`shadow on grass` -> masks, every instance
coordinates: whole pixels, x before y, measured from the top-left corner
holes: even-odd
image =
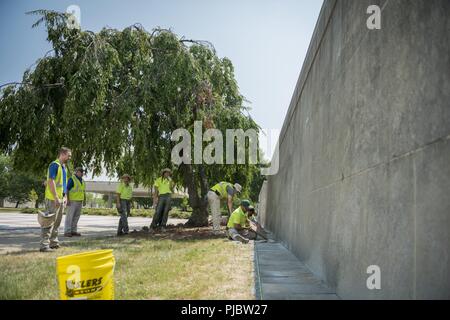
[[[148,241],[156,242],[161,241],[168,240],[177,242],[188,243],[218,239],[229,241],[224,232],[218,235],[214,234],[208,227],[196,228],[189,228],[177,226],[171,226],[164,232],[158,232],[150,233],[146,231],[135,231],[123,236],[91,237],[72,242],[67,247],[80,247],[93,246],[102,248],[103,247],[107,248],[108,247],[114,246],[118,248],[122,247],[125,248],[128,246],[145,244]],[[105,241],[104,245],[101,241]]]
[[[124,250],[144,245],[151,242],[155,244],[167,240],[182,243],[193,243],[210,240],[221,239],[225,242],[229,241],[224,231],[217,235],[213,233],[210,227],[201,227],[193,228],[182,226],[169,225],[165,232],[158,231],[151,233],[143,230],[133,231],[126,235],[122,236],[98,234],[98,235],[87,236],[79,239],[66,242],[60,239],[61,249],[91,250],[104,249],[111,249]],[[19,252],[10,252],[6,255],[15,256],[19,256],[31,253],[40,253],[35,249],[17,251]]]

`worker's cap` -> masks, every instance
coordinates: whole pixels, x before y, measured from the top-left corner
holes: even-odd
[[[242,186],[240,184],[236,183],[234,184],[234,188],[239,194],[242,190]]]
[[[126,179],[131,180],[131,176],[127,174],[123,174],[125,175],[122,175],[122,179]]]
[[[85,171],[82,167],[78,167],[75,169],[75,173],[80,172],[84,173]]]
[[[44,212],[43,212],[39,210],[37,215],[38,221],[41,227],[46,228],[50,227],[54,224],[55,220],[56,210],[54,213]]]
[[[172,172],[170,168],[165,168],[161,170],[161,175],[162,175],[166,172],[170,172],[168,173],[172,174]]]
[[[250,207],[250,201],[248,200],[242,200],[241,202],[241,206],[242,206],[247,209]]]

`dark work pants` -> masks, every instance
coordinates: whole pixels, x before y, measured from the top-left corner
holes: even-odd
[[[130,214],[131,205],[131,201],[129,200],[120,199],[120,217],[118,229],[117,233],[120,234],[129,232],[128,219],[127,219]]]
[[[167,223],[168,219],[168,214],[170,209],[171,203],[171,194],[165,194],[159,196],[158,204],[150,227],[152,228],[161,227],[165,227]]]

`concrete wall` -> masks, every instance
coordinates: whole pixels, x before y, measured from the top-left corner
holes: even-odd
[[[257,219],[261,226],[264,228],[266,227],[266,223],[267,205],[267,181],[264,181],[259,194],[258,203],[256,210],[257,210]]]
[[[316,274],[336,289],[341,298],[368,299],[391,298],[412,299],[450,298],[450,21],[450,0],[329,0],[324,3],[279,140],[280,172],[268,179],[266,226]],[[367,6],[378,4],[382,10],[382,30],[367,30]],[[381,269],[381,290],[368,290],[366,285],[368,265],[378,265]]]

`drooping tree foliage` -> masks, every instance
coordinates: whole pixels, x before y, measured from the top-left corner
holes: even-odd
[[[37,174],[44,175],[49,162],[55,158],[56,150],[61,146],[70,147],[73,151],[72,163],[77,166],[81,165],[98,174],[104,169],[112,175],[126,172],[132,175],[136,183],[150,186],[162,167],[173,167],[171,160],[171,150],[176,143],[169,138],[175,129],[184,128],[192,132],[194,121],[203,121],[204,126],[217,128],[225,134],[226,128],[258,129],[258,125],[245,112],[245,100],[239,91],[231,61],[226,58],[219,58],[210,44],[177,37],[171,30],[157,29],[149,32],[137,24],[120,31],[106,27],[99,32],[67,28],[67,14],[50,11],[39,10],[31,13],[41,16],[34,26],[45,25],[53,50],[37,61],[34,67],[26,70],[21,85],[10,85],[2,88],[0,104],[0,147],[2,152],[12,155],[15,167]],[[221,181],[237,181],[243,185],[246,195],[254,177],[260,174],[256,165],[199,165],[181,164],[175,171],[175,178],[179,186],[188,187],[190,205],[194,211],[189,222],[193,225],[203,225],[207,222],[206,203],[203,198],[211,184]]]
[[[43,184],[43,180],[31,174],[13,168],[9,157],[0,154],[0,207],[3,207],[5,199],[16,204],[16,208],[21,204],[31,200],[35,202],[36,209],[44,200],[45,192],[45,188]]]

